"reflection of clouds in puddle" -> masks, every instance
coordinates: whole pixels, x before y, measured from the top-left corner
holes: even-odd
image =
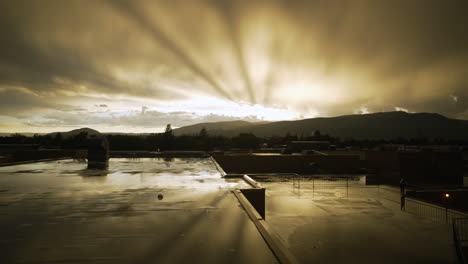
[[[102,184],[106,182],[107,180],[108,179],[104,176],[83,176],[82,179],[84,183],[97,184]]]
[[[0,168],[0,183],[4,189],[8,189],[12,186],[21,186],[21,191],[28,191],[40,189],[52,190],[57,197],[84,197],[90,195],[117,192],[125,196],[122,190],[148,188],[154,193],[155,189],[164,195],[164,200],[151,199],[157,202],[173,202],[177,200],[194,200],[200,198],[200,195],[208,195],[223,189],[228,189],[248,187],[241,179],[223,179],[210,159],[190,158],[186,159],[174,158],[169,169],[165,165],[168,161],[156,158],[142,158],[140,159],[110,159],[108,170],[86,169],[87,164],[79,160],[65,160],[19,165],[7,168]],[[14,177],[14,172],[21,173],[21,177]]]

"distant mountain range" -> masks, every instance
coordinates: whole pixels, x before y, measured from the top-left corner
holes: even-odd
[[[233,135],[237,133],[237,130],[244,128],[250,128],[258,124],[266,124],[264,123],[256,123],[238,120],[234,121],[228,121],[216,122],[200,123],[192,125],[182,127],[174,129],[173,131],[175,135],[193,135],[198,134],[204,127],[211,135]]]
[[[317,129],[323,134],[327,134],[335,137],[361,139],[396,139],[401,137],[408,139],[425,137],[431,139],[439,138],[457,140],[468,140],[468,121],[448,118],[439,114],[431,113],[409,113],[396,111],[398,112],[387,112],[357,115],[347,115],[335,117],[323,118],[324,117],[290,121],[266,122],[230,121],[206,123],[202,123],[178,128],[173,130],[174,135],[198,135],[203,127],[211,135],[235,136],[241,133],[252,133],[259,137],[283,136],[287,134],[302,136],[311,136]],[[60,132],[63,138],[71,137],[77,135],[82,132],[86,132],[90,136],[102,134],[98,131],[90,128],[81,128],[65,132]],[[132,135],[147,136],[147,133],[101,133],[104,135],[121,135],[125,134]],[[48,134],[54,137],[58,132]],[[4,136],[9,136],[6,132]]]
[[[55,132],[47,134],[50,135],[53,137],[54,137],[59,133],[61,134],[62,138],[67,138],[75,136],[83,132],[87,133],[88,137],[91,136],[100,135],[102,134],[98,131],[90,128],[86,128],[86,127],[84,128],[80,128],[65,132]]]
[[[173,130],[175,135],[189,135],[198,134],[202,128],[205,128],[210,135],[215,135],[234,136],[240,133],[252,133],[259,137],[282,136],[288,134],[301,136],[310,136],[315,130],[319,130],[323,134],[328,134],[335,137],[361,139],[395,139],[400,137],[407,138],[420,138],[425,137],[433,139],[435,138],[468,140],[468,121],[464,120],[450,119],[439,114],[429,113],[409,113],[397,111],[398,112],[387,112],[357,115],[348,115],[326,118],[315,118],[291,121],[283,121],[264,123],[252,123],[244,121],[233,121],[225,122],[203,123],[183,127]]]

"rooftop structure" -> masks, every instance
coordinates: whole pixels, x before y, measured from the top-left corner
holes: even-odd
[[[363,263],[453,263],[456,259],[451,220],[467,214],[421,202],[414,198],[406,197],[406,207],[402,210],[399,189],[391,186],[368,184],[368,175],[339,173],[321,174],[282,172],[231,175],[231,168],[253,169],[268,165],[274,159],[273,169],[277,170],[297,160],[301,166],[314,160],[321,169],[333,168],[330,164],[338,162],[345,169],[352,168],[359,158],[342,155],[316,156],[222,156],[215,158],[111,158],[107,169],[89,169],[85,160],[66,160],[31,163],[0,168],[0,227],[3,231],[0,252],[6,262],[47,263],[63,262],[92,263],[186,263],[188,259],[193,263]]]
[[[0,252],[2,263],[60,263],[64,262],[83,263],[185,263],[189,260],[193,263],[276,263],[276,259],[252,222],[248,217],[230,190],[250,186],[241,179],[223,179],[210,159],[177,159],[110,159],[108,170],[87,169],[86,162],[70,160],[43,162],[4,167],[0,168],[0,215],[0,228],[2,232]]]

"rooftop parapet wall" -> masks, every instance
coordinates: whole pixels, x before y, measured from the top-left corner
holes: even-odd
[[[400,173],[402,178],[415,182],[452,184],[463,185],[463,170],[464,162],[461,153],[454,152],[450,153],[422,152],[410,153],[401,152],[403,153],[399,153],[400,167]]]
[[[364,167],[377,174],[379,178],[384,180],[388,183],[394,184],[398,184],[401,178],[403,178],[412,183],[454,184],[459,185],[463,184],[463,159],[461,154],[457,152],[444,153],[428,151],[407,152],[389,151],[366,151],[365,158]]]
[[[48,159],[71,158],[87,158],[87,150],[59,150],[61,149],[51,150],[46,149],[42,150],[18,151],[12,154],[6,156],[1,159],[0,163],[5,164],[18,162],[33,161],[43,160]]]
[[[362,161],[360,161],[358,156],[316,156],[294,155],[269,156],[243,155],[235,155],[231,156],[213,156],[226,173],[230,174],[243,173],[315,173],[319,172],[328,173],[353,173],[358,171],[362,166]]]
[[[411,152],[381,151],[367,151],[365,154],[365,160],[360,160],[360,156],[344,155],[316,155],[312,156],[306,155],[228,155],[212,156],[227,174],[277,173],[296,173],[300,174],[315,173],[329,173],[338,174],[361,173],[364,168],[370,173],[372,173],[379,183],[395,184],[399,184],[401,177],[405,178],[410,183],[416,184],[420,183],[433,184],[463,185],[463,160],[460,153]]]
[[[365,167],[369,169],[388,172],[395,172],[400,171],[400,162],[399,153],[395,151],[365,151]]]

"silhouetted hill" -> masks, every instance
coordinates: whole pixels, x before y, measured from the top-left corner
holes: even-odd
[[[323,134],[327,134],[343,138],[366,139],[395,139],[400,137],[407,138],[420,138],[425,137],[429,138],[458,139],[468,140],[468,121],[464,120],[451,119],[438,114],[430,113],[383,112],[378,113],[359,115],[349,115],[326,118],[315,118],[292,121],[285,121],[273,122],[265,124],[251,123],[243,121],[235,122],[222,122],[199,124],[175,129],[174,133],[178,135],[183,134],[195,134],[199,132],[202,127],[206,128],[209,134],[231,136],[250,132],[260,137],[269,137],[274,135],[281,136],[287,134],[309,136],[317,129]]]
[[[205,128],[210,134],[217,135],[222,135],[228,131],[242,128],[246,126],[251,127],[262,123],[253,123],[245,121],[238,120],[236,121],[210,122],[206,123],[201,123],[178,128],[173,130],[175,135],[198,135],[202,128]]]
[[[48,134],[50,135],[54,138],[56,134],[61,133],[62,137],[63,138],[67,138],[75,136],[83,132],[85,132],[89,135],[88,136],[100,135],[102,134],[98,131],[90,128],[82,128],[78,129],[75,129],[70,131],[64,132],[55,132]]]

